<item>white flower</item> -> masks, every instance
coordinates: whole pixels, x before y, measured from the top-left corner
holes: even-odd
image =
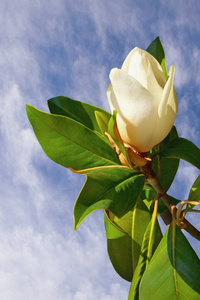
[[[147,152],[155,145],[162,141],[170,131],[174,123],[178,107],[178,102],[175,90],[174,89],[173,82],[175,70],[174,65],[170,66],[168,79],[166,80],[160,64],[158,62],[152,55],[145,51],[135,47],[128,55],[123,64],[121,69],[113,68],[110,73],[110,78],[111,82],[107,90],[107,95],[111,111],[118,110],[117,119],[117,124],[119,132],[123,141],[128,144],[134,147],[135,150],[139,152]]]

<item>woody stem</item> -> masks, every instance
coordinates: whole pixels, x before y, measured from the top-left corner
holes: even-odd
[[[156,174],[153,170],[150,163],[149,165],[149,163],[143,167],[141,167],[141,170],[145,173],[146,177],[146,181],[151,185],[165,204],[168,208],[168,210],[161,214],[161,216],[166,225],[168,226],[171,224],[172,220],[172,215],[174,211],[177,212],[177,208],[176,207],[168,195],[160,184],[159,180]],[[189,222],[184,218],[181,223],[177,219],[177,224],[180,228],[185,230],[198,240],[200,240],[200,231],[199,231]]]

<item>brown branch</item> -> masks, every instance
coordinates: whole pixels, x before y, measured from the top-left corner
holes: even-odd
[[[175,205],[165,191],[161,185],[156,174],[153,170],[151,166],[151,164],[148,164],[143,167],[141,167],[141,170],[145,173],[146,177],[146,181],[153,187],[159,196],[168,208],[168,211],[165,212],[161,214],[161,216],[166,225],[168,226],[171,224],[172,220],[172,214],[177,211],[177,209]],[[177,220],[177,224],[180,228],[185,230],[198,240],[200,240],[200,231],[196,228],[188,221],[184,218],[183,220]]]
[[[162,213],[160,215],[166,225],[169,226],[172,222],[172,216],[170,212],[168,211],[170,210],[167,210]]]

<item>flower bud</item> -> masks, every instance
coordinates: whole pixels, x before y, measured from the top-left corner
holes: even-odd
[[[110,73],[110,78],[111,82],[107,90],[107,95],[111,111],[118,110],[117,119],[117,124],[120,135],[123,141],[124,142],[131,145],[137,152],[147,152],[166,137],[173,125],[177,112],[178,106],[178,102],[173,83],[175,70],[175,67],[172,65],[169,70],[169,75],[167,81],[159,63],[152,55],[145,51],[135,47],[129,54],[125,60],[121,69],[113,68]]]

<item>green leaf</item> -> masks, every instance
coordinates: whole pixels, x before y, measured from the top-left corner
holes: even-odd
[[[98,123],[95,117],[95,111],[101,113],[108,118],[110,118],[111,114],[104,110],[95,106],[82,102],[71,99],[67,97],[60,96],[48,100],[48,105],[51,113],[53,114],[62,115],[68,117],[77,121],[83,124],[92,130],[102,133]]]
[[[200,175],[199,175],[193,184],[190,190],[189,197],[188,196],[188,201],[200,201]],[[186,212],[191,211],[191,209],[196,205],[188,204],[187,203]]]
[[[115,137],[114,132],[114,128],[116,121],[116,119],[118,111],[114,109],[113,114],[110,119],[108,125],[108,132],[115,143],[119,149],[123,154],[126,159],[127,162],[129,162],[126,151],[124,147],[119,140]]]
[[[131,282],[132,280],[133,274],[137,265],[140,254],[143,237],[149,222],[151,218],[151,214],[139,197],[134,208],[134,209],[130,211],[120,219],[114,215],[110,213],[105,215],[105,226],[107,239],[107,243],[108,253],[112,264],[117,273],[124,279]]]
[[[113,222],[114,218],[116,218],[118,219],[114,214],[107,210],[105,210],[104,217],[104,223],[106,232],[106,236],[107,238],[112,240],[120,238],[125,236],[128,235],[126,231],[125,231],[120,227],[116,224]],[[129,216],[132,211],[131,211],[129,212],[121,218],[127,220],[128,217],[128,223],[129,221]]]
[[[148,47],[146,50],[148,52],[157,59],[157,60],[160,64],[162,68],[164,74],[167,80],[168,77],[166,65],[165,60],[165,55],[163,47],[159,37],[157,37]]]
[[[101,131],[103,135],[108,131],[108,125],[111,115],[109,116],[106,114],[100,111],[95,111],[95,114],[96,120]]]
[[[131,286],[130,288],[128,300],[137,299],[139,299],[139,285],[143,275],[145,271],[148,266],[153,254],[159,243],[162,238],[162,235],[157,219],[153,222],[153,218],[152,218],[149,223],[147,227],[144,235],[139,258],[138,263],[133,276]]]
[[[183,234],[177,226],[173,223],[168,229],[155,252],[151,261],[146,271],[145,272],[140,285],[140,300],[156,300],[154,299],[171,300],[196,300],[200,299],[200,283],[199,279],[200,271],[200,262],[198,257]]]
[[[190,141],[186,139],[182,138],[179,138],[172,140],[166,147],[158,152],[161,157],[171,158],[175,158],[182,159],[190,163],[199,169],[200,169],[200,158],[199,160],[200,154],[200,149]]]
[[[92,212],[98,209],[105,209],[110,211],[120,218],[133,208],[142,190],[144,183],[145,178],[144,175],[138,174],[132,169],[122,166],[111,167],[107,167],[101,168],[97,170],[89,172],[86,177],[86,181],[76,201],[74,208],[74,212],[75,230],[79,226],[82,221]]]
[[[105,216],[105,224],[106,232],[110,232],[108,236],[112,235],[113,238],[109,239],[108,237],[107,242],[107,249],[109,256],[111,262],[116,272],[124,279],[128,281],[131,281],[133,275],[132,260],[131,237],[126,233],[125,233],[113,225],[106,215]]]
[[[28,117],[37,138],[40,144],[47,156],[57,163],[65,167],[69,167],[75,170],[81,170],[101,166],[121,164],[111,146],[108,145],[103,139],[90,129],[82,124],[72,119],[67,117],[44,113],[27,104],[26,108]]]
[[[149,185],[144,185],[143,191],[142,192],[140,196],[143,201],[150,211],[152,211],[152,206],[153,208],[154,201],[157,195],[157,192]],[[168,210],[168,208],[162,200],[161,198],[159,201],[157,214],[158,216],[164,212],[164,211]],[[176,205],[182,201],[180,200],[179,200],[169,195],[169,196],[174,204]]]
[[[159,157],[161,156],[157,154],[161,151],[166,148],[171,141],[178,138],[178,135],[175,126],[173,126],[172,129],[166,138],[160,143],[154,147],[151,156],[156,155],[153,160],[152,167],[154,171],[160,178],[160,182],[163,187],[165,191],[167,191],[171,185],[177,172],[179,164],[179,159],[173,158],[169,158]]]
[[[190,201],[200,201],[200,175],[199,175],[193,184],[190,191],[188,199]]]
[[[173,181],[178,169],[179,163],[179,159],[173,158],[168,158],[162,157],[158,158],[158,156],[153,159],[152,167],[155,173],[158,174],[158,166],[160,163],[160,183],[163,188],[164,188],[166,192],[170,187]]]

